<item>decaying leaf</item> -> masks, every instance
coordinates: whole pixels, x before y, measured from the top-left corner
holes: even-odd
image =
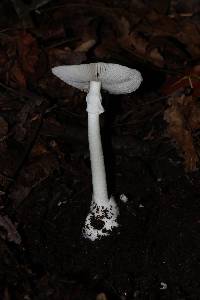
[[[199,160],[198,153],[194,143],[194,139],[192,134],[194,129],[200,129],[200,106],[196,98],[191,96],[185,97],[187,96],[181,95],[183,96],[170,98],[169,102],[169,106],[166,110],[163,118],[167,121],[168,125],[168,133],[171,138],[175,139],[176,142],[182,153],[184,158],[184,162],[186,171],[196,171]]]
[[[42,155],[44,155],[48,153],[48,151],[44,145],[45,144],[39,143],[37,143],[37,145],[36,143],[32,149],[31,154],[32,157],[38,157]]]
[[[12,180],[12,179],[8,177],[3,174],[0,173],[0,189],[2,189],[1,193],[2,192],[5,192],[2,190],[5,190],[9,184]]]
[[[173,93],[188,89],[188,88],[192,89],[192,95],[196,97],[199,97],[200,95],[200,65],[196,65],[195,67],[189,68],[185,70],[184,74],[182,74],[177,76],[169,77],[166,81],[162,89],[162,91],[164,94],[169,95]]]
[[[200,40],[200,36],[199,29],[197,25],[191,22],[183,22],[182,26],[182,30],[179,32],[178,32],[176,36],[177,36],[178,40],[185,44],[189,52],[198,57],[199,55]]]
[[[11,191],[10,196],[14,201],[14,205],[18,205],[28,196],[32,189],[39,185],[40,184],[50,176],[54,173],[53,172],[59,168],[58,162],[54,156],[47,152],[44,152],[44,149],[43,149],[41,155],[38,152],[38,156],[35,156],[35,152],[32,154],[34,154],[34,158],[25,166],[20,175],[18,179],[16,184]],[[39,151],[40,152],[42,150],[38,149],[37,148],[36,152]],[[35,148],[36,150],[36,145]]]
[[[15,242],[16,244],[20,244],[21,242],[21,238],[16,228],[16,225],[13,224],[9,217],[5,215],[6,216],[0,216],[0,236],[3,238],[8,240],[9,241]],[[1,231],[1,226],[4,230],[5,232],[5,236]]]
[[[0,117],[0,142],[1,140],[1,139],[7,135],[8,131],[8,124],[4,118],[2,117]]]
[[[39,57],[39,50],[36,39],[29,33],[27,32],[22,32],[18,35],[17,39],[17,43],[19,56],[19,61],[21,65],[22,70],[26,73],[34,73]]]
[[[51,24],[51,26],[50,27],[48,23],[48,27],[46,24],[39,28],[39,30],[37,29],[34,30],[35,34],[39,37],[40,37],[48,46],[50,42],[59,40],[60,39],[62,40],[66,38],[65,30],[64,28],[64,24],[60,22],[55,23]]]
[[[48,55],[50,62],[51,65],[53,66],[64,64],[81,64],[86,58],[85,54],[82,52],[72,51],[70,48],[66,47],[63,49],[56,48],[50,49],[48,51]]]
[[[156,49],[159,50],[160,55],[165,61],[165,66],[166,64],[168,68],[178,68],[176,67],[182,64],[190,58],[189,54],[185,49],[183,44],[175,38],[174,37],[162,36],[153,36],[153,37],[149,39],[149,42],[147,47],[146,48],[146,54],[148,54],[152,53],[152,51]],[[153,56],[154,60],[156,57]]]
[[[96,40],[92,39],[89,40],[84,42],[78,46],[75,50],[75,52],[86,52],[92,48],[96,43]]]
[[[12,87],[17,88],[25,89],[26,87],[26,79],[24,74],[22,70],[18,64],[17,62],[13,67],[9,70],[7,83],[12,86]]]
[[[107,298],[105,294],[106,293],[100,293],[96,296],[96,300],[107,300]]]
[[[38,73],[43,73],[45,69],[45,65],[44,61],[41,65],[42,54],[41,56],[42,52],[38,45],[36,38],[32,34],[27,31],[18,30],[13,32],[9,35],[5,35],[1,36],[0,43],[1,48],[0,51],[0,60],[1,64],[0,69],[1,78],[6,84],[15,88],[25,89],[27,87],[27,83],[30,78],[37,79],[38,76],[42,75]]]
[[[135,31],[131,31],[129,22],[126,18],[122,17],[120,21],[121,23],[121,37],[119,38],[119,42],[122,48],[125,48],[134,53],[137,55],[139,54],[141,56],[145,57],[150,60],[154,62],[154,64],[159,66],[163,66],[164,60],[162,56],[159,52],[157,48],[158,47],[155,47],[151,49],[147,48],[149,43],[147,38],[139,32]]]
[[[34,10],[44,5],[50,1],[51,0],[38,0],[28,1],[16,0],[12,0],[13,3],[16,11],[19,16],[27,15],[30,11]]]
[[[0,41],[0,73],[1,77],[5,76],[6,72],[10,69],[14,62],[13,58],[15,57],[16,53],[16,45],[14,42],[12,37],[7,35],[3,35],[5,36],[1,36]]]

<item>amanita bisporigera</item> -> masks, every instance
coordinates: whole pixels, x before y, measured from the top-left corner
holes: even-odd
[[[90,156],[92,175],[93,195],[89,213],[86,218],[85,225],[83,229],[83,236],[93,241],[109,234],[113,228],[118,227],[117,218],[119,214],[119,210],[113,197],[108,197],[106,177],[103,153],[100,132],[99,115],[104,112],[101,101],[102,100],[100,91],[101,87],[105,90],[112,94],[124,94],[133,92],[140,86],[142,79],[141,74],[137,70],[116,64],[106,63],[99,62],[99,63],[84,64],[80,65],[59,66],[52,69],[52,73],[68,84],[81,90],[87,92],[86,102],[87,100],[88,124],[88,132]]]

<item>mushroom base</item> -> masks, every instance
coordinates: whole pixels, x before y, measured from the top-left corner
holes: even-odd
[[[118,221],[117,223],[117,218],[119,214],[119,210],[115,201],[113,197],[111,197],[107,202],[102,205],[97,205],[94,199],[93,198],[92,203],[90,208],[90,212],[87,217],[85,223],[85,225],[83,229],[83,236],[86,238],[92,240],[90,241],[95,241],[96,239],[100,239],[101,237],[110,235],[111,231],[115,228],[119,226]]]

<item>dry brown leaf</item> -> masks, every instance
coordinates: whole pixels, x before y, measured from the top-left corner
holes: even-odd
[[[25,89],[27,87],[27,83],[29,79],[35,80],[42,75],[48,62],[45,61],[43,53],[38,46],[37,40],[33,35],[26,31],[16,30],[18,31],[14,32],[9,36],[3,37],[0,43],[1,48],[0,53],[0,60],[3,65],[1,65],[0,70],[2,80],[6,82],[6,84],[10,85],[15,88]],[[4,60],[6,62],[4,65]]]
[[[143,55],[145,54],[146,48],[146,47],[148,44],[144,37],[139,36],[139,34],[135,32],[131,32],[130,25],[129,21],[124,17],[122,17],[120,21],[121,35],[120,39],[119,37],[119,42],[123,48],[129,48],[134,49],[139,53]]]
[[[5,76],[6,72],[10,69],[13,64],[14,61],[13,57],[15,57],[16,53],[16,46],[14,41],[13,38],[6,35],[4,37],[2,34],[0,41],[0,74],[2,75],[2,79]]]
[[[74,51],[77,52],[86,52],[88,51],[96,44],[96,40],[92,39],[89,40],[84,42],[79,45]]]
[[[18,205],[28,196],[32,189],[39,185],[52,175],[54,171],[59,169],[58,161],[57,160],[53,155],[46,153],[42,154],[42,155],[32,158],[29,162],[23,169],[17,181],[17,184],[11,189],[10,196],[13,200],[13,204],[16,206]]]
[[[146,59],[148,59],[158,66],[163,67],[164,62],[168,65],[177,67],[181,67],[185,61],[191,58],[190,55],[198,57],[200,49],[200,33],[198,21],[193,20],[190,22],[181,20],[173,19],[168,16],[162,15],[158,13],[154,10],[150,10],[141,21],[135,27],[131,26],[131,21],[124,17],[121,18],[119,22],[121,35],[119,41],[121,47],[126,48],[134,54],[138,54]],[[145,48],[148,51],[145,53]],[[151,45],[155,43],[157,45]]]
[[[54,48],[48,50],[48,54],[50,65],[55,66],[65,64],[79,64],[83,62],[86,58],[85,54],[82,52],[75,52],[70,49],[71,48],[65,47],[64,49]]]
[[[119,23],[120,21],[120,27],[119,25],[121,35],[124,36],[125,36],[129,35],[130,31],[130,23],[128,19],[125,17],[123,16],[121,17]]]
[[[12,180],[8,177],[0,173],[0,188],[4,190],[7,188],[11,181]]]
[[[13,87],[16,88],[20,88],[25,89],[27,84],[25,76],[21,68],[16,61],[16,64],[9,70],[8,83],[9,84]]]
[[[19,63],[21,64],[22,70],[26,73],[34,73],[35,71],[36,66],[38,62],[39,56],[40,51],[39,50],[36,39],[29,33],[27,32],[21,32],[17,37],[17,42],[19,58]]]
[[[34,29],[36,36],[41,37],[43,41],[47,43],[48,42],[60,40],[65,39],[66,37],[65,31],[64,24],[63,22],[53,23],[52,21],[52,24],[46,24],[38,29],[39,28]]]
[[[104,24],[102,29],[101,32],[101,43],[97,45],[94,52],[96,57],[100,58],[100,59],[104,58],[108,58],[110,57],[112,52],[116,51],[119,45],[117,36],[115,31],[114,30],[113,26],[110,25],[112,24],[106,24],[108,23]]]
[[[197,25],[192,23],[193,22],[186,22],[182,24],[182,28],[181,29],[176,35],[177,39],[186,45],[186,47],[191,54],[197,56],[197,57],[199,56],[200,46],[200,34],[199,29]]]
[[[192,95],[195,97],[200,97],[200,65],[197,64],[196,66],[188,68],[184,71],[184,74],[178,75],[168,76],[162,88],[162,92],[166,95],[170,95],[174,93],[179,93],[179,95],[181,91],[185,91],[189,88],[190,89],[192,89]]]
[[[147,38],[146,38],[138,32],[131,32],[130,27],[129,21],[126,18],[122,17],[120,21],[121,27],[121,37],[119,38],[119,42],[122,48],[128,49],[128,50],[140,55],[140,56],[145,57],[150,60],[156,65],[162,67],[164,63],[164,60],[162,56],[156,48],[152,49],[151,50],[147,52],[148,45],[149,43]]]
[[[102,41],[102,43],[98,46],[96,47],[94,52],[96,57],[100,59],[110,58],[111,54],[117,47],[118,47],[115,36],[110,38],[106,39]]]
[[[195,147],[192,132],[193,129],[200,129],[200,106],[196,99],[191,96],[186,97],[185,95],[180,97],[174,97],[169,100],[169,106],[166,110],[164,116],[164,120],[166,120],[168,124],[168,132],[171,137],[175,140],[178,146],[181,150],[183,154],[185,162],[185,167],[186,171],[194,171],[197,169],[197,165],[199,161],[197,150]]]
[[[37,145],[36,143],[32,149],[31,154],[32,159],[34,157],[38,157],[45,154],[48,154],[49,152],[46,148],[44,144],[40,143],[37,143]]]
[[[153,37],[154,36],[161,35],[164,33],[168,36],[175,36],[175,35],[180,29],[179,25],[178,27],[178,22],[175,20],[166,15],[163,15],[155,12],[155,10],[151,10],[146,16],[147,21],[145,24],[148,33],[148,31],[152,30]],[[148,29],[149,26],[149,30]]]
[[[160,67],[162,67],[164,64],[164,59],[157,48],[156,48],[152,50],[151,50],[149,54],[149,56],[152,62],[153,60],[154,64]]]
[[[96,300],[107,300],[107,298],[105,294],[106,293],[100,293],[96,296]]]
[[[6,53],[2,48],[0,51],[0,73],[2,73],[5,69],[5,65],[7,64],[8,58],[7,54]]]
[[[4,295],[3,298],[4,296],[3,300],[11,300],[11,298],[8,288],[6,287],[4,291]]]
[[[8,124],[4,118],[2,117],[0,117],[0,140],[7,135],[8,131]]]
[[[9,217],[5,215],[6,216],[0,216],[0,227],[1,227],[6,231],[6,235],[0,232],[0,236],[3,238],[8,240],[9,241],[17,243],[15,244],[20,244],[21,242],[21,238],[16,228],[16,225],[13,224]]]

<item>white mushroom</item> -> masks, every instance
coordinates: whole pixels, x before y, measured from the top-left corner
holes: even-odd
[[[100,132],[99,119],[99,115],[104,112],[101,101],[101,95],[100,91],[101,87],[105,90],[112,94],[124,94],[133,92],[140,86],[142,79],[141,74],[137,70],[116,64],[101,63],[96,63],[77,65],[53,67],[52,73],[68,84],[79,89],[87,92],[87,98],[86,96],[88,117],[88,132],[90,156],[92,173],[93,195],[89,213],[86,218],[85,225],[83,229],[83,236],[93,241],[102,237],[109,235],[112,229],[118,226],[117,218],[119,214],[119,210],[113,196],[109,200],[107,189],[106,177],[103,153]]]

